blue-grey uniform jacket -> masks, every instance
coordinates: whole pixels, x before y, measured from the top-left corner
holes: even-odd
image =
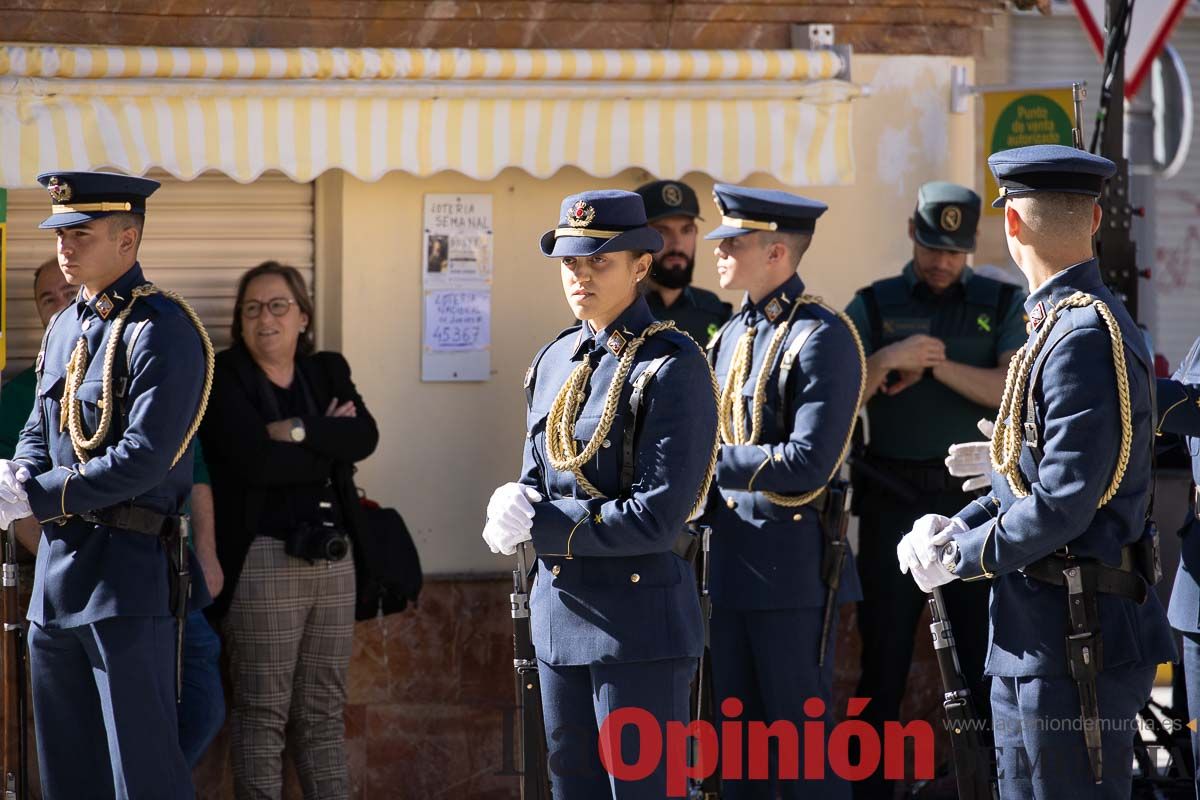
[[[716,435],[716,413],[710,370],[699,347],[682,334],[666,331],[652,336],[639,348],[611,429],[596,457],[583,467],[583,473],[606,498],[589,498],[571,472],[559,472],[550,465],[546,445],[547,417],[554,399],[572,371],[586,358],[595,366],[575,430],[580,451],[596,429],[622,349],[655,321],[644,300],[640,297],[606,329],[594,335],[586,324],[566,331],[539,356],[527,381],[532,387],[521,482],[540,491],[544,502],[536,502],[531,534],[538,556],[537,580],[531,596],[532,631],[539,659],[558,665],[628,662],[699,656],[703,643],[703,628],[692,567],[671,550],[698,499]],[[646,388],[638,421],[630,418],[631,387],[649,364],[667,355]],[[631,491],[620,493],[625,427],[637,423]]]
[[[1020,568],[1066,547],[1070,554],[1119,566],[1122,548],[1143,537],[1151,488],[1151,449],[1154,430],[1152,363],[1143,336],[1119,300],[1103,284],[1096,259],[1073,266],[1055,275],[1025,301],[1034,340],[1041,320],[1056,303],[1080,291],[1103,300],[1118,321],[1123,340],[1132,416],[1132,445],[1126,472],[1115,496],[1101,508],[1097,508],[1114,475],[1121,441],[1121,426],[1111,336],[1095,306],[1063,310],[1033,366],[1031,382],[1035,409],[1036,445],[1027,437],[1018,466],[1030,493],[1017,499],[1004,476],[992,474],[992,493],[971,503],[957,515],[971,529],[955,536],[962,554],[956,573],[967,580],[994,576],[990,608],[990,645],[986,668],[989,675],[1008,677],[1068,675],[1065,635],[1068,631],[1066,589],[1027,578]],[[1098,599],[1105,667],[1145,666],[1175,659],[1175,650],[1165,613],[1153,591],[1143,604],[1111,594],[1100,594]]]
[[[1192,346],[1187,356],[1170,380],[1160,378],[1158,385],[1159,430],[1184,435],[1191,459],[1193,484],[1200,485],[1200,338]],[[1169,617],[1172,627],[1187,633],[1200,633],[1200,537],[1193,494],[1193,505],[1183,530],[1181,559],[1173,585],[1169,608]]]
[[[147,282],[137,263],[106,290],[87,300],[83,293],[52,320],[40,359],[42,370],[36,405],[22,433],[13,459],[26,465],[33,477],[25,484],[33,514],[43,525],[28,619],[45,627],[74,627],[116,616],[170,616],[166,560],[161,541],[154,536],[93,525],[76,516],[126,502],[164,514],[178,514],[192,487],[192,448],[172,467],[172,462],[197,411],[205,378],[203,349],[199,335],[178,304],[159,295],[138,298],[125,325],[123,343],[115,359],[114,388],[117,408],[109,435],[84,464],[75,455],[69,432],[60,430],[61,408],[67,363],[79,337],[86,339],[90,362],[78,391],[86,436],[94,432],[101,416],[104,351],[113,322],[132,299],[132,289]],[[198,569],[193,573],[193,597],[201,606],[209,599]],[[96,308],[104,298],[113,305],[106,319]]]
[[[827,591],[819,576],[824,544],[820,516],[813,507],[790,508],[771,503],[762,491],[798,496],[827,485],[855,421],[862,372],[851,330],[834,312],[818,304],[801,304],[774,364],[764,366],[766,352],[777,325],[782,325],[805,290],[801,278],[794,276],[755,305],[747,300],[710,344],[716,355],[715,369],[719,383],[725,386],[737,342],[749,327],[756,326],[752,369],[741,391],[748,417],[760,371],[770,369],[759,445],[722,445],[715,482],[703,520],[714,528],[711,549],[711,592],[714,606],[744,610],[822,607]],[[861,592],[853,558],[847,558],[837,601],[860,600]],[[789,357],[786,398],[780,396],[778,375]],[[788,354],[801,337],[807,337],[794,357]]]

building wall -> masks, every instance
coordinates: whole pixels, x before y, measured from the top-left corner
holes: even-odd
[[[803,3],[784,0],[682,0],[637,2],[600,0],[497,0],[420,2],[363,0],[176,0],[167,4],[152,0],[114,0],[98,5],[77,0],[0,0],[6,41],[181,46],[471,47],[568,48],[790,48],[792,23],[835,23],[839,41],[869,53],[970,55],[977,51],[982,33],[1003,0],[812,0]]]
[[[336,173],[323,178],[317,196],[336,195],[339,219],[318,221],[327,238],[317,244],[332,270],[340,268],[340,346],[352,364],[358,385],[380,424],[382,444],[357,477],[370,496],[400,507],[416,537],[427,571],[437,574],[486,573],[506,568],[507,560],[491,554],[479,538],[485,504],[494,487],[517,477],[524,432],[523,375],[536,349],[573,320],[563,297],[557,266],[538,251],[538,237],[555,224],[561,197],[588,188],[631,188],[654,177],[633,169],[602,180],[568,168],[543,181],[511,168],[489,182],[478,182],[450,172],[424,179],[396,173],[370,184]],[[855,79],[868,87],[869,94],[853,103],[857,179],[853,185],[836,187],[787,187],[830,204],[799,272],[813,293],[842,308],[857,288],[899,269],[910,255],[906,224],[920,183],[937,178],[973,183],[974,129],[971,116],[948,114],[950,66],[964,61],[941,57],[862,57],[854,58]],[[422,196],[448,192],[493,194],[495,271],[492,316],[492,377],[482,383],[424,383],[420,382]],[[697,285],[718,289],[711,244],[701,243],[696,266]],[[708,229],[714,225],[710,177],[683,175],[701,196]],[[779,186],[767,176],[756,176],[754,186]],[[741,303],[738,293],[722,293],[729,302]]]

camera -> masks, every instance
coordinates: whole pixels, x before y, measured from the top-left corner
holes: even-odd
[[[291,556],[307,560],[311,563],[318,560],[341,561],[349,552],[350,540],[346,533],[342,531],[335,521],[332,504],[326,500],[318,503],[320,518],[318,523],[303,523],[287,537],[284,551]]]

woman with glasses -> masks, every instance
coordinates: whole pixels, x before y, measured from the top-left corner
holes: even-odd
[[[302,276],[295,268],[268,261],[243,274],[238,287],[230,348],[217,355],[211,399],[201,433],[212,478],[217,524],[217,551],[227,583],[209,611],[214,621],[223,620],[232,687],[229,717],[235,789],[237,798],[280,798],[283,779],[282,753],[290,745],[305,798],[331,800],[348,797],[343,716],[355,612],[355,577],[350,542],[356,531],[357,499],[352,479],[353,464],[371,455],[379,439],[376,425],[352,382],[347,362],[339,353],[314,352],[313,307]]]

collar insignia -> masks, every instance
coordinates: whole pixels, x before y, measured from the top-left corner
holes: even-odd
[[[1030,311],[1030,321],[1032,326],[1032,330],[1035,331],[1044,323],[1047,316],[1045,305],[1043,301],[1039,301],[1035,307]]]
[[[610,352],[615,356],[619,357],[627,341],[620,331],[614,331],[608,338],[606,345]]]
[[[774,298],[765,306],[764,311],[769,321],[774,322],[783,312],[783,308],[778,298]]]
[[[106,320],[115,307],[113,301],[109,298],[107,294],[103,294],[96,300],[95,309],[100,316],[102,320]]]

